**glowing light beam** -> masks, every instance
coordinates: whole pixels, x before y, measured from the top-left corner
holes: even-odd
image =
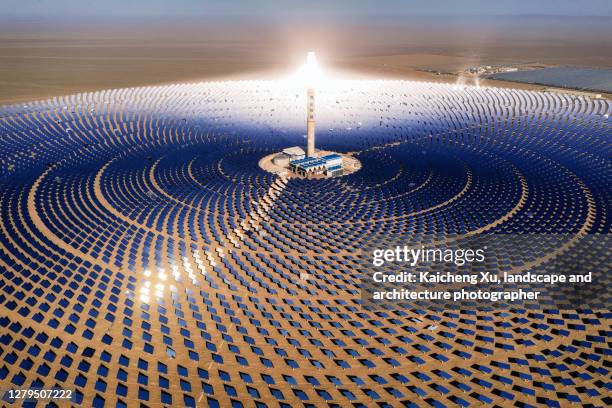
[[[306,63],[299,68],[298,72],[290,79],[293,81],[300,84],[305,87],[311,88],[315,88],[322,83],[325,79],[321,68],[318,63],[315,53],[311,51],[307,53]]]

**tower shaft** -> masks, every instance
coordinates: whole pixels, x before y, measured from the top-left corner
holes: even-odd
[[[315,121],[314,117],[315,103],[315,91],[314,87],[309,87],[307,93],[307,149],[306,153],[307,157],[315,157]]]

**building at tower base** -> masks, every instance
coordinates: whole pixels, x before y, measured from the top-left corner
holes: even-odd
[[[295,160],[290,162],[289,168],[292,172],[305,177],[311,176],[322,175],[329,177],[337,176],[343,174],[343,163],[342,156],[336,153],[332,153],[319,157],[307,157],[303,159]]]

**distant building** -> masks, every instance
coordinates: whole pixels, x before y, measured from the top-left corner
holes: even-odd
[[[309,157],[290,162],[290,170],[295,173],[304,176],[320,174],[324,172],[326,168],[324,161],[318,158]]]
[[[303,176],[318,175],[322,174],[328,177],[336,176],[343,174],[343,167],[342,158],[339,154],[333,153],[320,157],[307,157],[302,159],[291,161],[289,166],[291,171]]]
[[[343,162],[342,158],[339,154],[333,153],[322,157],[321,159],[325,161],[326,170],[324,174],[328,177],[338,176],[343,174]]]
[[[302,148],[298,146],[294,146],[294,147],[287,148],[282,150],[282,153],[287,155],[288,156],[290,161],[302,159],[306,156],[305,152]]]
[[[342,158],[339,154],[335,153],[331,153],[321,157],[319,158],[325,161],[327,166],[334,166],[338,165],[342,166]]]
[[[289,166],[290,160],[291,159],[289,155],[284,153],[278,153],[272,160],[273,164],[279,167],[283,167],[284,168]]]
[[[335,165],[337,166],[332,166],[327,168],[326,170],[326,174],[324,174],[328,177],[332,177],[339,176],[343,174],[343,167],[340,165]]]

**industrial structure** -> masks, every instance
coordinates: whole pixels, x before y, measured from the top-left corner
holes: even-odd
[[[306,153],[309,158],[315,157],[315,121],[314,117],[315,111],[315,82],[311,79],[308,84],[307,93],[307,151]],[[314,52],[309,52],[307,58],[307,67],[316,67],[316,58]]]
[[[319,157],[308,157],[301,159],[292,161],[288,164],[291,171],[300,175],[305,176],[321,174],[330,177],[342,175],[343,167],[343,161],[342,156],[336,153],[332,153]]]
[[[303,69],[305,82],[307,89],[306,120],[306,137],[307,141],[305,155],[303,149],[297,146],[284,149],[273,157],[272,161],[275,166],[285,168],[295,175],[303,177],[334,177],[344,174],[344,160],[341,154],[333,152],[326,152],[323,154],[317,151],[315,144],[315,98],[318,73],[319,69],[314,52],[308,52],[306,64]]]

